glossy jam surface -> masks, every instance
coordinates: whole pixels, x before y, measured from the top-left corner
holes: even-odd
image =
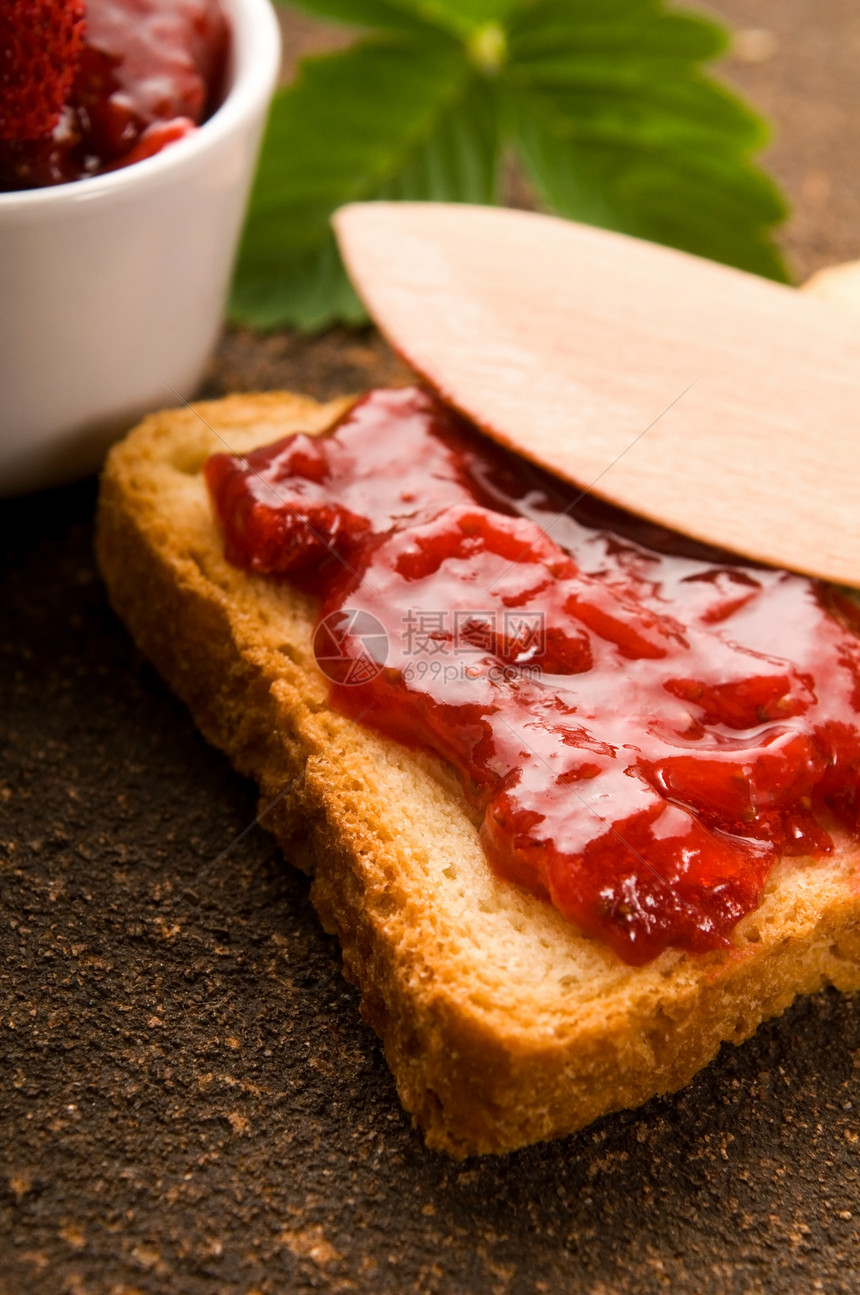
[[[496,873],[550,900],[572,921],[638,965],[671,946],[694,951],[726,946],[735,923],[758,904],[770,868],[780,854],[819,856],[831,850],[831,828],[858,832],[860,752],[860,611],[830,589],[794,574],[738,564],[585,498],[484,440],[421,389],[369,394],[325,437],[294,436],[240,459],[218,454],[205,472],[231,563],[289,579],[322,597],[315,649],[338,709],[406,743],[432,749],[458,768],[467,798],[483,812],[482,843]]]
[[[0,140],[0,191],[48,186],[114,170],[157,153],[168,144],[194,131],[217,106],[223,89],[229,41],[228,24],[217,0],[89,0],[85,13],[84,38],[68,97],[50,134]]]

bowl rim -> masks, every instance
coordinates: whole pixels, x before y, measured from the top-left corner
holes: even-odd
[[[145,188],[174,171],[181,171],[255,116],[271,95],[280,69],[281,53],[280,29],[270,0],[220,0],[232,25],[231,80],[224,99],[215,111],[197,130],[173,143],[153,156],[104,174],[85,177],[60,184],[31,189],[0,192],[0,214],[30,210],[34,215],[65,204],[91,201],[122,191],[125,197],[133,188]]]

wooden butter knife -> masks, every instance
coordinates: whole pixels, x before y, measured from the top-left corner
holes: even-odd
[[[395,349],[442,397],[494,438],[573,483],[650,520],[742,555],[860,588],[860,327],[849,311],[743,272],[625,236],[536,213],[465,205],[398,203],[349,204],[334,215],[336,234],[350,275],[369,312]]]

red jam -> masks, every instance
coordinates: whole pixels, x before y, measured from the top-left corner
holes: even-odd
[[[608,943],[627,963],[642,964],[669,947],[700,951],[728,946],[737,920],[757,906],[769,871],[779,855],[821,856],[831,851],[833,826],[858,834],[860,749],[860,609],[826,585],[789,573],[744,565],[586,498],[480,437],[425,390],[407,389],[366,395],[325,437],[296,435],[240,458],[216,454],[205,469],[231,562],[249,570],[286,577],[322,598],[315,648],[336,708],[409,745],[431,749],[456,766],[467,798],[483,814],[482,841],[495,872],[553,902],[569,920]]]
[[[194,131],[217,107],[223,88],[229,41],[228,23],[217,0],[87,0],[85,20],[85,36],[68,98],[51,133],[35,138],[0,138],[0,190],[18,190],[53,185],[117,169],[159,152],[170,143]]]

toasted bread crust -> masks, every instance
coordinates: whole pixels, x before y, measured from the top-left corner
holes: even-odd
[[[200,471],[208,455],[225,445],[241,453],[291,431],[322,431],[343,408],[284,394],[242,396],[151,416],[111,453],[103,477],[98,520],[98,557],[114,606],[145,654],[189,707],[204,735],[260,784],[263,821],[289,856],[314,873],[312,897],[326,929],[339,935],[346,974],[361,989],[363,1014],[380,1035],[404,1105],[424,1131],[428,1144],[456,1156],[503,1151],[576,1130],[600,1115],[682,1086],[714,1056],[722,1041],[739,1042],[801,994],[831,983],[842,989],[860,988],[860,851],[844,838],[824,861],[785,860],[773,872],[761,907],[738,925],[734,949],[697,956],[668,951],[643,968],[631,968],[534,897],[491,876],[473,821],[455,781],[442,763],[390,742],[332,712],[310,647],[315,605],[287,585],[242,573],[226,564]]]

